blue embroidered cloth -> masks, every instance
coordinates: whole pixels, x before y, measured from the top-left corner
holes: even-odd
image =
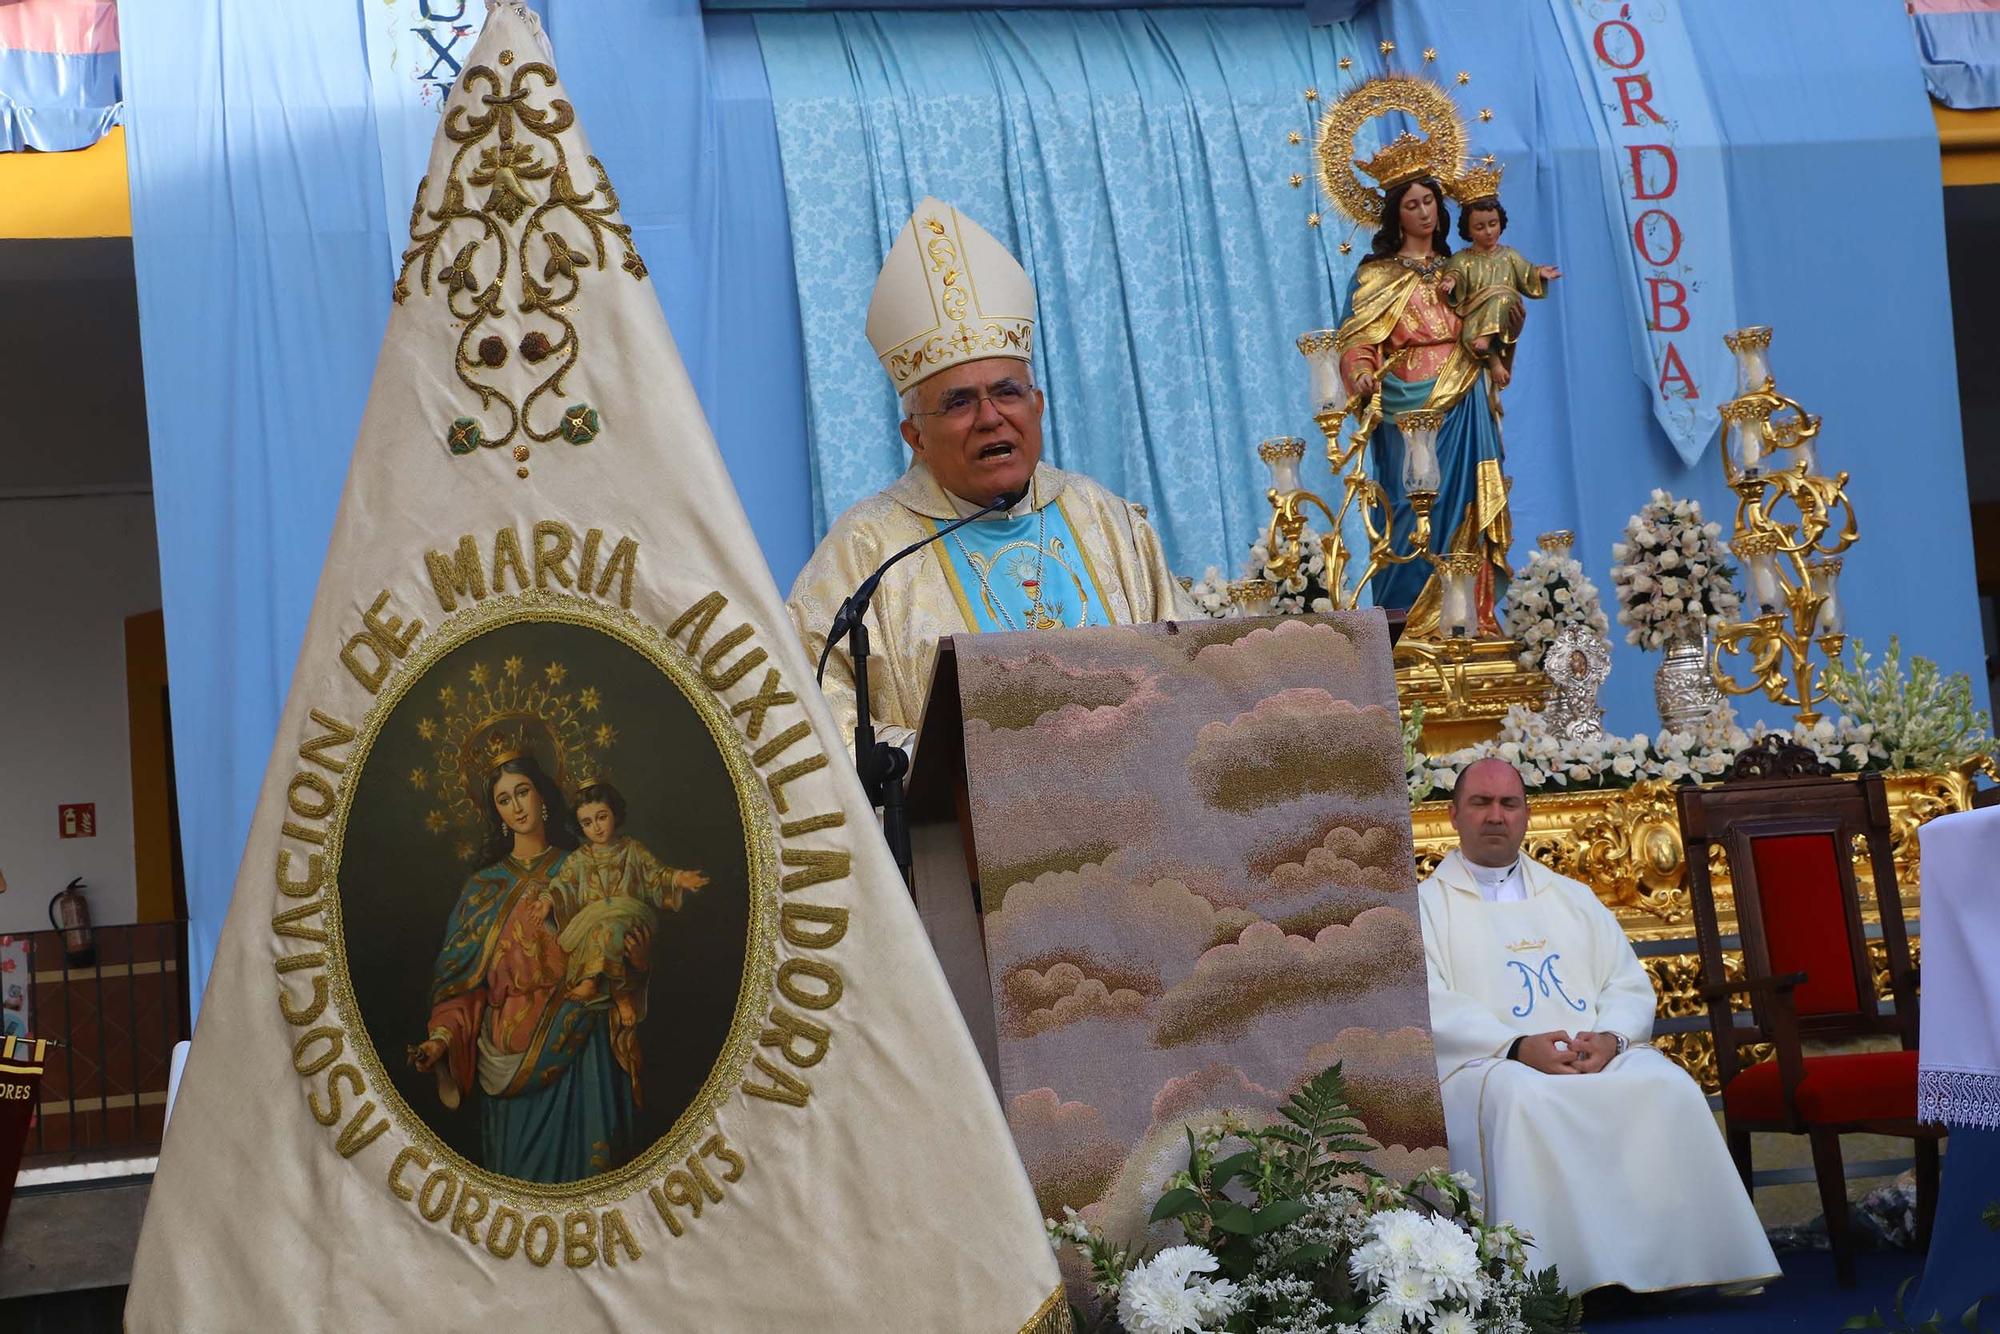
[[[950,534],[935,546],[967,627],[983,633],[1010,630],[1071,628],[1111,625],[1101,587],[1059,500],[1028,514],[970,524]]]

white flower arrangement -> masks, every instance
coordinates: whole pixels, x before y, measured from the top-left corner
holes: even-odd
[[[1243,579],[1265,579],[1275,587],[1272,614],[1289,615],[1332,612],[1334,608],[1323,581],[1327,562],[1318,536],[1308,527],[1301,532],[1299,566],[1289,577],[1279,580],[1271,566],[1272,550],[1262,535],[1252,543],[1244,569]],[[1187,585],[1190,593],[1205,616],[1220,619],[1241,615],[1230,597],[1230,582],[1217,567],[1209,566],[1201,578]]]
[[[1205,1130],[1189,1129],[1189,1166],[1169,1179],[1151,1219],[1174,1224],[1188,1242],[1167,1246],[1142,1264],[1071,1211],[1047,1225],[1052,1243],[1076,1245],[1088,1259],[1101,1314],[1075,1313],[1082,1334],[1187,1334],[1223,1330],[1279,1334],[1402,1334],[1416,1330],[1476,1334],[1569,1334],[1580,1323],[1581,1303],[1565,1291],[1555,1269],[1528,1270],[1528,1237],[1507,1223],[1488,1224],[1473,1199],[1470,1177],[1432,1169],[1405,1185],[1388,1182],[1352,1155],[1373,1148],[1347,1101],[1338,1064],[1310,1080],[1279,1111],[1279,1123],[1255,1128],[1232,1116]]]
[[[1899,639],[1892,635],[1879,668],[1869,671],[1870,658],[1859,639],[1848,640],[1848,655],[1830,665],[1826,675],[1828,689],[1850,717],[1872,728],[1871,742],[1884,754],[1890,768],[1936,771],[1953,768],[1992,749],[1988,716],[1974,707],[1969,676],[1959,672],[1945,677],[1933,660],[1913,655],[1907,675],[1903,672]]]
[[[1628,520],[1623,541],[1613,544],[1612,581],[1620,609],[1617,620],[1627,627],[1627,642],[1648,650],[1658,650],[1679,639],[1698,637],[1734,615],[1740,604],[1733,582],[1735,573],[1718,524],[1704,521],[1698,501],[1675,498],[1656,488],[1647,504]]]
[[[1503,616],[1505,632],[1522,645],[1519,660],[1523,666],[1538,670],[1545,651],[1564,627],[1580,624],[1601,638],[1609,636],[1609,622],[1594,583],[1587,577],[1580,562],[1566,551],[1552,552],[1538,547],[1531,553],[1527,565],[1517,572],[1508,586]]]
[[[1126,1272],[1119,1290],[1118,1317],[1127,1334],[1190,1334],[1219,1329],[1240,1304],[1234,1285],[1228,1278],[1204,1278],[1218,1269],[1221,1262],[1204,1247],[1190,1245],[1170,1246]]]
[[[1475,760],[1498,756],[1518,769],[1528,792],[1622,788],[1642,780],[1705,781],[1721,777],[1738,754],[1774,730],[1810,750],[1836,772],[1852,773],[1886,766],[1891,759],[1873,725],[1848,716],[1775,730],[1760,722],[1747,730],[1737,724],[1733,709],[1726,705],[1695,729],[1620,736],[1609,732],[1585,738],[1566,738],[1551,730],[1540,712],[1518,704],[1509,710],[1498,737],[1439,756],[1410,755],[1409,782],[1413,802],[1449,793],[1460,771]]]
[[[1229,582],[1216,566],[1208,566],[1201,578],[1190,583],[1188,590],[1196,605],[1205,616],[1218,619],[1227,618],[1236,614],[1229,590]]]
[[[1272,610],[1277,614],[1303,614],[1309,612],[1331,612],[1333,608],[1323,582],[1327,562],[1318,538],[1308,526],[1301,533],[1299,566],[1288,578],[1278,579],[1270,566],[1272,552],[1263,537],[1252,543],[1245,578],[1268,580],[1276,589]]]

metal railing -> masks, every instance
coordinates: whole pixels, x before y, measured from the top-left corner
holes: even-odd
[[[90,958],[79,961],[66,951],[64,933],[50,930],[28,934],[28,1024],[31,1035],[58,1043],[48,1053],[39,1106],[26,1145],[27,1164],[155,1152],[162,1138],[172,1051],[191,1029],[186,967],[186,921],[93,927]]]

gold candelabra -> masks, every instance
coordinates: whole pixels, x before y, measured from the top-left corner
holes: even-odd
[[[1822,717],[1815,706],[1828,697],[1825,667],[1839,659],[1844,647],[1844,622],[1837,589],[1843,554],[1859,536],[1853,508],[1845,489],[1849,473],[1819,474],[1815,446],[1821,419],[1777,390],[1766,359],[1773,331],[1767,326],[1754,326],[1725,335],[1726,344],[1738,359],[1738,395],[1719,409],[1725,425],[1723,463],[1730,488],[1738,495],[1731,548],[1742,564],[1746,618],[1719,629],[1711,672],[1720,689],[1738,696],[1759,692],[1794,711],[1798,722],[1809,727]],[[1747,656],[1748,679],[1739,683],[1723,668],[1721,653]],[[1781,506],[1793,517],[1779,517]]]
[[[1397,414],[1396,423],[1405,440],[1404,485],[1414,519],[1407,550],[1397,550],[1393,534],[1394,515],[1386,489],[1366,471],[1366,448],[1381,420],[1380,392],[1352,410],[1338,372],[1333,329],[1300,335],[1297,346],[1310,363],[1314,396],[1320,407],[1314,419],[1325,440],[1329,468],[1342,487],[1337,508],[1302,484],[1298,475],[1306,444],[1295,436],[1263,441],[1258,452],[1273,474],[1267,497],[1274,511],[1266,535],[1271,575],[1281,581],[1292,577],[1303,565],[1303,535],[1311,509],[1324,515],[1328,527],[1318,538],[1326,567],[1321,580],[1336,611],[1355,608],[1360,590],[1384,567],[1431,559],[1431,515],[1440,484],[1436,446],[1442,413],[1424,408]],[[1343,535],[1348,515],[1358,512],[1368,540],[1366,561],[1351,584],[1347,572],[1354,558]],[[1385,375],[1399,353],[1381,368]]]

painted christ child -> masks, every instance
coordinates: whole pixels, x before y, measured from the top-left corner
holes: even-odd
[[[701,871],[665,866],[637,839],[623,832],[628,807],[621,793],[609,783],[595,782],[581,789],[571,812],[585,839],[549,881],[548,907],[563,904],[559,944],[567,960],[566,983],[570,997],[586,1003],[607,995],[613,1007],[612,1043],[614,1054],[632,1077],[635,1100],[639,1095],[638,1025],[646,1015],[646,943],[662,911],[678,911],[685,894],[702,889],[709,881]]]
[[[1546,295],[1546,283],[1562,276],[1556,266],[1531,264],[1517,250],[1499,243],[1507,224],[1507,213],[1497,197],[1489,196],[1467,203],[1461,214],[1457,232],[1471,245],[1452,254],[1446,262],[1448,302],[1461,319],[1460,343],[1475,357],[1484,360],[1495,388],[1504,389],[1511,379],[1513,345],[1524,319],[1523,297],[1539,299]]]

